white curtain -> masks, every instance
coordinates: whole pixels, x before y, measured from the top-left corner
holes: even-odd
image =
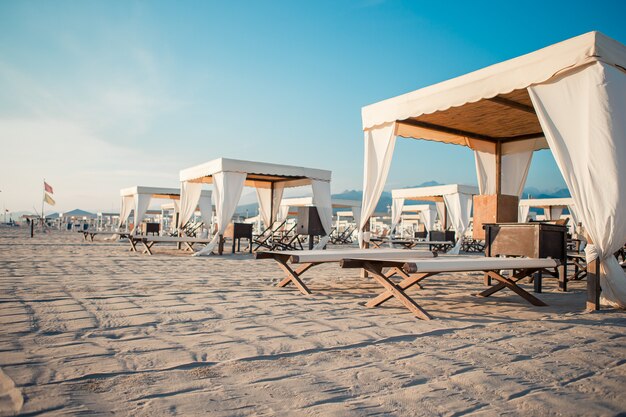
[[[507,195],[515,195],[519,197],[522,195],[531,162],[536,140],[532,139],[533,140],[521,141],[511,145],[503,144],[501,164],[501,193]],[[491,195],[496,194],[496,157],[495,153],[484,151],[475,150],[475,159],[478,183],[481,195]]]
[[[356,225],[358,225],[360,224],[361,212],[361,207],[359,206],[355,206],[350,209],[352,209],[353,217],[355,221]]]
[[[276,183],[273,188],[256,188],[257,199],[259,204],[259,212],[266,228],[270,228],[274,219],[276,221],[284,191],[284,183]]]
[[[530,206],[526,205],[519,205],[518,208],[518,222],[523,223],[527,222],[529,213],[530,211]]]
[[[425,225],[427,231],[429,232],[433,230],[437,214],[437,211],[434,206],[428,206],[421,210],[419,214],[422,221]]]
[[[564,75],[551,82],[529,87],[529,92],[540,122],[558,166],[572,195],[578,216],[594,243],[585,248],[588,263],[597,257],[600,261],[600,278],[603,302],[626,309],[626,275],[613,255],[626,241],[626,180],[626,128],[626,73],[605,63],[597,62],[591,65]]]
[[[443,196],[450,218],[455,230],[457,240],[454,247],[447,253],[451,254],[458,254],[460,250],[465,232],[469,228],[470,217],[472,206],[472,196],[467,194],[459,193],[452,194],[448,194]]]
[[[198,207],[201,214],[201,218],[206,228],[210,233],[213,215],[212,214],[212,207],[211,194],[205,195],[201,194],[198,201]]]
[[[555,207],[548,207],[544,208],[544,215],[546,220],[556,220],[560,219],[561,216],[563,211],[563,207],[559,207],[557,206]]]
[[[213,180],[215,201],[217,217],[218,230],[211,242],[200,251],[195,253],[194,256],[209,255],[218,244],[220,235],[223,235],[234,214],[242,193],[247,174],[236,172],[219,172],[213,175]]]
[[[435,203],[435,205],[440,222],[443,231],[445,229],[443,224],[446,224],[447,220],[445,217],[449,217],[446,210],[445,206],[445,202],[441,201],[439,201]]]
[[[389,123],[364,132],[365,145],[364,160],[364,168],[363,191],[361,211],[359,226],[359,244],[363,248],[363,230],[374,211],[384,187],[388,174],[392,159],[396,138],[396,127],[395,123]]]
[[[392,200],[391,215],[391,227],[390,231],[393,233],[395,228],[400,221],[402,214],[404,206],[405,198],[395,198]]]
[[[203,183],[198,183],[183,181],[181,183],[181,187],[180,210],[178,224],[178,229],[181,230],[194,214],[201,196]]]
[[[129,217],[134,208],[134,196],[130,195],[131,196],[123,196],[122,199],[120,213],[119,222],[118,227],[121,228],[123,224],[127,223]]]
[[[575,205],[570,205],[569,204],[568,209],[572,218],[574,232],[576,229],[576,227],[580,221],[580,219],[576,211]]]
[[[134,227],[132,233],[136,233],[146,213],[152,198],[152,196],[148,194],[136,194],[134,197],[134,206],[135,204],[134,213]]]
[[[322,237],[319,242],[313,249],[321,249],[328,243],[332,229],[332,202],[331,197],[330,182],[317,180],[312,180],[311,184],[313,192],[313,203],[317,209],[319,217],[326,234],[326,236]]]
[[[278,212],[277,216],[277,220],[281,222],[287,219],[290,207],[287,205],[281,205]]]

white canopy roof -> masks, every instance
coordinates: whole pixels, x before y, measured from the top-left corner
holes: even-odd
[[[258,183],[267,182],[283,182],[287,186],[298,186],[310,184],[310,180],[318,180],[330,182],[331,178],[331,171],[301,167],[260,162],[247,161],[223,158],[219,158],[190,168],[184,169],[180,171],[180,181],[212,183],[212,175],[221,172],[235,172],[247,174],[246,179],[246,185],[259,187]]]
[[[426,210],[430,210],[432,211],[436,210],[435,206],[427,204],[420,204],[416,205],[404,205],[402,208],[402,212],[405,213],[419,213]]]
[[[120,196],[125,197],[139,195],[148,195],[155,198],[180,199],[180,189],[178,188],[152,187],[146,186],[135,186],[126,188],[120,190]],[[208,190],[203,190],[202,193],[203,196],[210,196],[212,191]]]
[[[281,205],[282,206],[296,207],[313,206],[313,197],[298,197],[294,198],[286,198],[282,200]],[[360,207],[362,201],[358,200],[351,200],[345,199],[331,198],[331,204],[333,208],[345,208]]]
[[[535,149],[548,148],[526,88],[531,85],[544,82],[566,71],[599,61],[626,69],[626,48],[618,42],[594,31],[567,40],[519,57],[490,66],[471,73],[367,106],[362,108],[363,129],[367,130],[389,123],[398,122],[396,135],[439,141],[468,146],[475,150],[479,145],[474,141],[509,141],[536,138]],[[492,118],[481,126],[477,126],[476,120],[487,114]],[[454,107],[465,107],[458,114]]]
[[[397,189],[392,190],[392,198],[403,198],[406,200],[420,200],[420,198],[428,199],[430,197],[438,197],[458,193],[471,195],[475,195],[479,194],[478,187],[458,184],[450,184],[448,185],[443,185],[413,188]]]
[[[519,206],[538,207],[564,207],[574,206],[574,202],[573,198],[545,198],[543,199],[523,199],[519,201]]]

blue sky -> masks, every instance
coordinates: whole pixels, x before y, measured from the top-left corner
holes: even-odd
[[[332,169],[333,192],[361,188],[363,151],[360,112],[362,106],[465,73],[595,29],[626,43],[625,3],[621,1],[511,2],[332,1],[212,1],[4,1],[0,4],[0,203],[12,210],[27,210],[40,203],[42,177],[54,186],[59,210],[76,208],[111,210],[119,205],[118,189],[134,185],[177,186],[178,170],[221,156]],[[399,138],[387,189],[417,184],[427,181],[476,183],[472,152],[465,148]],[[548,150],[535,154],[527,185],[542,189],[558,188],[565,185]]]

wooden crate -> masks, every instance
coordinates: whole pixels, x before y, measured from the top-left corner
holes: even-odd
[[[518,219],[518,208],[519,198],[516,196],[497,194],[499,195],[475,195],[473,199],[473,235],[474,239],[485,240],[485,232],[483,229],[483,224],[502,223],[515,223]]]

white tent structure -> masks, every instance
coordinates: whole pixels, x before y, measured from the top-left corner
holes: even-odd
[[[119,227],[126,223],[132,211],[134,211],[134,227],[132,233],[136,231],[138,226],[144,218],[152,199],[167,199],[173,201],[176,213],[180,212],[179,201],[181,197],[180,189],[175,188],[135,186],[119,190],[122,199],[119,220]],[[200,210],[203,221],[208,226],[210,226],[212,217],[211,196],[211,192],[207,190],[201,193],[196,203]],[[188,221],[191,216],[184,220],[183,225]]]
[[[571,215],[575,226],[579,221],[575,210],[575,206],[573,198],[545,198],[541,199],[523,199],[519,201],[519,213],[518,222],[527,222],[529,212],[531,207],[540,208],[544,209],[544,215],[546,220],[557,220],[561,217],[563,210],[567,208]]]
[[[285,198],[282,200],[278,215],[278,220],[282,220],[286,219],[290,208],[299,207],[314,206],[313,197],[296,197],[294,198]],[[361,201],[345,199],[333,198],[331,196],[331,208],[350,208],[351,212],[350,216],[354,217],[357,223],[359,222],[359,218]]]
[[[455,245],[449,253],[458,254],[462,243],[462,239],[469,226],[472,207],[472,197],[479,192],[478,187],[458,184],[445,185],[399,189],[392,190],[392,231],[397,224],[404,209],[406,200],[423,201],[430,201],[435,202],[436,210],[437,211],[444,230],[447,229],[447,221],[450,220],[456,232],[457,240]],[[434,217],[432,220],[424,221],[428,230],[432,230],[435,222]]]
[[[245,185],[255,187],[259,204],[259,210],[265,224],[270,226],[277,217],[284,189],[292,187],[311,185],[313,193],[312,202],[317,207],[321,222],[327,235],[316,247],[323,247],[327,242],[332,226],[331,194],[330,189],[331,171],[300,167],[221,158],[180,171],[181,191],[181,220],[187,215],[188,207],[195,207],[204,183],[212,183],[214,187],[215,202],[217,215],[218,232],[210,243],[195,255],[210,254],[221,241],[224,233],[233,216]]]
[[[474,151],[480,193],[519,196],[524,185],[533,151],[546,148],[551,150],[574,200],[580,220],[594,243],[586,247],[589,270],[588,308],[600,308],[600,284],[604,302],[626,308],[626,275],[613,255],[626,240],[626,139],[626,46],[598,32],[590,32],[585,34],[525,55],[425,88],[364,107],[362,113],[365,144],[364,189],[360,230],[364,229],[382,192],[388,173],[397,136],[435,141],[466,146]]]

